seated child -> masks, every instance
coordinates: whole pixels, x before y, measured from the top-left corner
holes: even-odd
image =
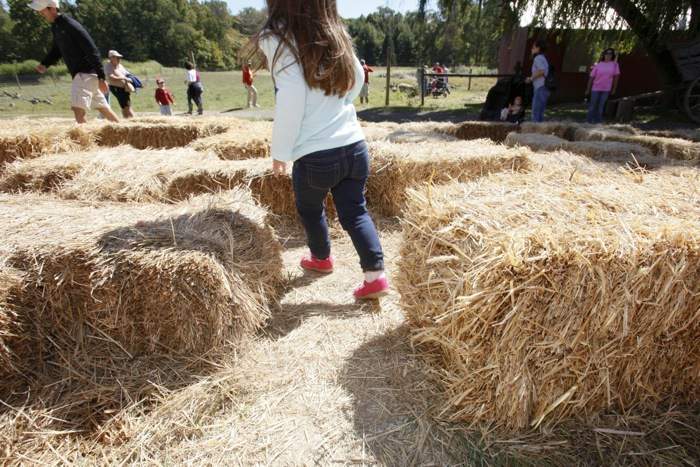
[[[512,104],[505,108],[501,112],[501,121],[506,121],[516,123],[522,119],[523,112],[524,110],[523,105],[523,101],[521,96],[517,96]]]

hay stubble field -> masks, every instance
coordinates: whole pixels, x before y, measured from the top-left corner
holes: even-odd
[[[297,265],[306,243],[295,218],[289,178],[272,176],[268,159],[271,124],[219,117],[198,119],[140,119],[115,126],[97,122],[78,128],[65,119],[10,121],[0,132],[0,212],[4,240],[0,253],[0,459],[3,464],[214,465],[695,465],[700,457],[700,375],[699,144],[680,135],[647,135],[629,127],[592,128],[570,123],[516,127],[479,123],[363,124],[373,160],[367,199],[377,222],[396,290],[380,303],[355,303],[350,293],[361,273],[351,243],[334,219],[331,228],[337,270],[329,277],[303,273]]]

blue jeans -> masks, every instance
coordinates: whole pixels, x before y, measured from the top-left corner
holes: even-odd
[[[543,122],[547,101],[550,95],[550,91],[545,86],[541,86],[535,90],[533,98],[532,107],[532,122]]]
[[[599,91],[592,91],[590,98],[588,113],[587,118],[587,122],[593,124],[598,124],[603,122],[603,117],[605,109],[605,106],[611,92]]]
[[[294,162],[292,176],[298,214],[306,231],[309,249],[317,259],[327,259],[330,255],[331,249],[324,203],[329,190],[332,194],[341,225],[349,234],[360,259],[363,271],[380,271],[384,269],[383,252],[376,228],[367,210],[364,192],[369,172],[369,155],[367,146],[364,140],[347,146],[313,153],[305,156]]]

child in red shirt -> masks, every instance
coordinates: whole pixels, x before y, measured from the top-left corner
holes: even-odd
[[[156,102],[160,105],[160,114],[164,116],[172,116],[172,111],[171,107],[174,103],[174,97],[170,90],[165,87],[164,79],[156,79],[157,88],[155,94],[155,98]]]
[[[257,90],[254,85],[254,76],[252,71],[250,67],[252,63],[248,62],[249,63],[244,64],[242,71],[242,80],[247,90],[247,107],[249,108],[253,107],[258,108],[259,106],[257,103],[258,94]]]

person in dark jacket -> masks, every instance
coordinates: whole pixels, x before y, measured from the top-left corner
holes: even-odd
[[[75,20],[60,13],[59,9],[58,0],[33,0],[28,6],[38,12],[46,21],[50,23],[53,36],[53,45],[47,56],[36,68],[38,73],[43,74],[51,66],[63,59],[73,79],[71,94],[71,107],[78,123],[85,123],[87,110],[94,107],[108,120],[117,122],[118,118],[109,105],[104,95],[109,92],[99,52],[92,38],[82,25]]]

